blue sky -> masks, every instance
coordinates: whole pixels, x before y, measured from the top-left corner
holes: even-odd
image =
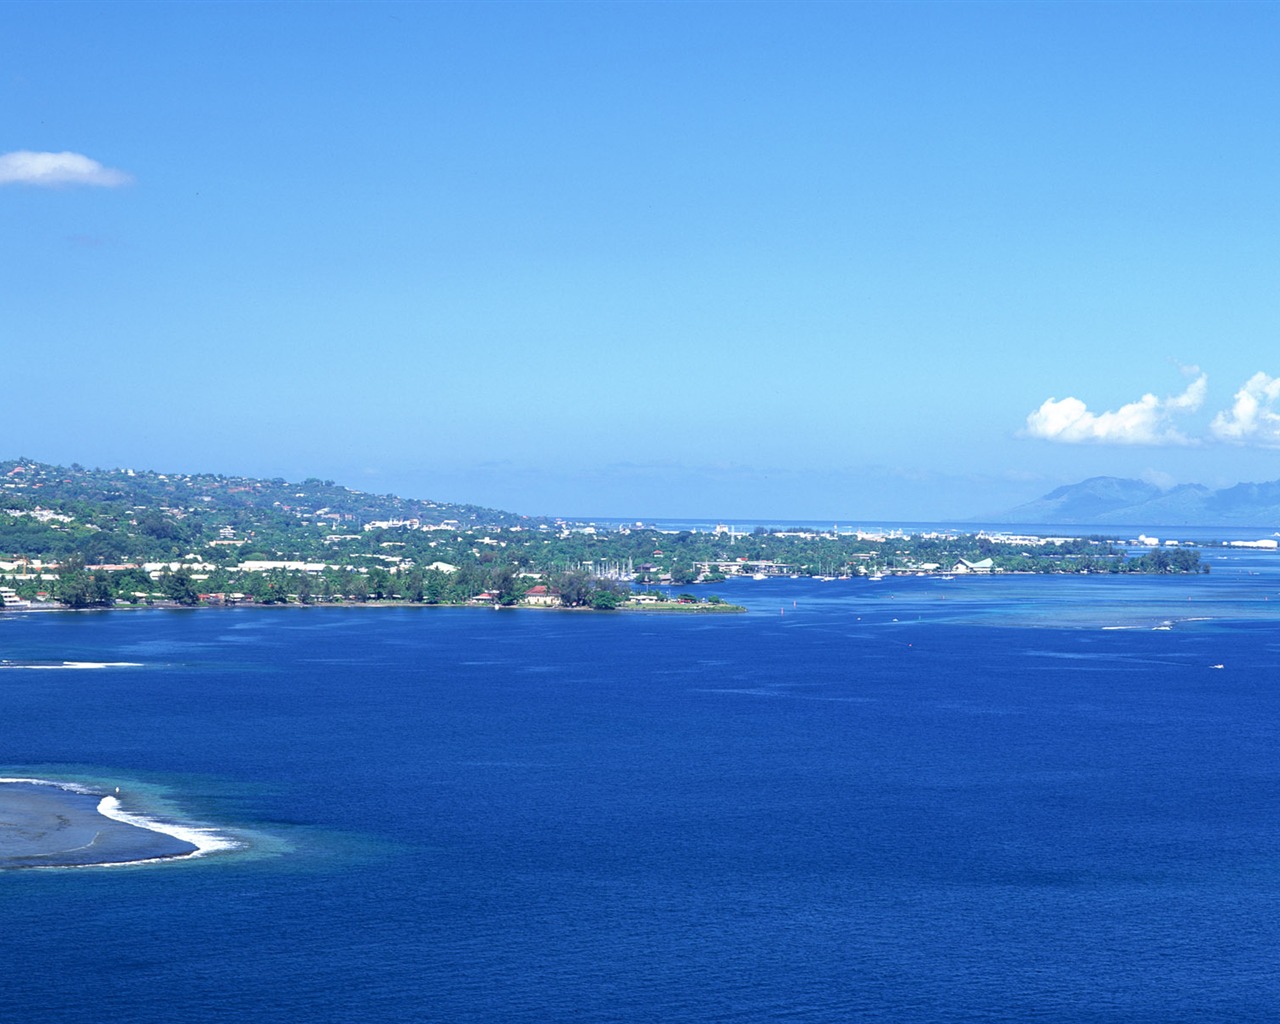
[[[553,514],[658,517],[941,519],[995,512],[1093,474],[1217,485],[1280,478],[1280,178],[1278,6],[1257,4],[10,4],[0,7],[0,336],[5,384],[5,455],[96,465],[331,479],[359,488]]]

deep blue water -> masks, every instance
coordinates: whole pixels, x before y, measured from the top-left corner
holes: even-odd
[[[165,811],[250,834],[250,852],[149,868],[0,873],[3,1019],[65,1022],[718,1021],[1264,1021],[1280,1015],[1280,759],[1277,755],[1280,558],[1233,554],[1197,579],[1038,578],[738,582],[719,591],[752,607],[748,615],[716,617],[375,608],[8,615],[0,619],[0,658],[140,662],[142,667],[83,671],[0,670],[3,769],[97,779]]]

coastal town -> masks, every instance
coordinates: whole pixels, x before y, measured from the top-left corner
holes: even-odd
[[[545,608],[726,610],[734,607],[716,596],[701,597],[684,588],[742,578],[796,577],[876,581],[903,575],[977,576],[1006,573],[1191,573],[1205,571],[1196,545],[1174,539],[919,530],[843,526],[739,529],[722,523],[703,530],[638,523],[595,523],[523,516],[484,508],[365,494],[323,480],[293,484],[278,480],[49,466],[29,459],[0,463],[0,593],[6,609],[119,607],[124,606],[379,602]],[[1229,543],[1275,549],[1274,538]]]

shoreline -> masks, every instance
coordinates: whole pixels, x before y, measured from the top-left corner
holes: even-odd
[[[461,609],[608,614],[615,612],[636,613],[735,613],[748,611],[747,607],[726,602],[720,605],[700,604],[695,605],[667,602],[655,607],[648,605],[622,605],[612,609],[598,609],[587,607],[551,607],[535,605],[514,605],[504,606],[485,603],[439,603],[431,604],[400,599],[362,601],[272,602],[202,603],[191,605],[160,601],[144,604],[125,604],[108,607],[73,608],[49,603],[25,607],[8,606],[0,610],[0,614],[9,613],[17,615],[61,613],[80,614],[99,614],[118,612],[228,610],[251,609],[388,608]]]

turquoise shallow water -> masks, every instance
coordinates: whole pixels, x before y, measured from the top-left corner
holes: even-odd
[[[158,814],[227,827],[250,843],[243,853],[137,868],[0,875],[6,1016],[18,1020],[496,1021],[1270,1021],[1280,1009],[1276,738],[1279,574],[1258,556],[1221,562],[1209,577],[1176,580],[1071,578],[737,583],[720,589],[752,613],[720,617],[547,614],[428,609],[301,609],[0,617],[4,659],[138,663],[86,672],[0,669],[3,775],[44,773],[118,784]]]

